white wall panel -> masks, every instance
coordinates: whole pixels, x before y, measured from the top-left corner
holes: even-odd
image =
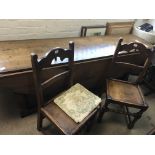
[[[73,37],[78,37],[80,34],[80,30],[81,26],[92,25],[104,25],[109,21],[132,21],[128,19],[122,20],[124,19],[119,20],[113,19],[108,20],[104,19],[72,19],[74,20],[66,19],[57,19],[59,20],[53,19],[54,20],[50,19],[49,20],[43,19],[38,19],[40,20],[34,19],[25,19],[27,20],[22,19],[18,19],[10,20],[12,19],[8,19],[4,20],[0,20],[0,41],[7,40],[16,40],[33,39],[50,38],[54,38]]]

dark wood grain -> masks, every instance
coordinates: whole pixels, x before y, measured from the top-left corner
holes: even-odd
[[[127,106],[128,105],[132,107],[138,107],[136,106],[140,107],[140,105],[143,109],[143,107],[147,107],[148,106],[144,99],[143,95],[141,93],[139,86],[135,84],[119,80],[115,80],[113,79],[111,80],[107,80],[107,98],[113,102],[115,101],[116,102],[120,102],[120,104],[124,104],[124,102]]]
[[[118,39],[122,36],[124,40],[124,43],[128,43],[133,42],[137,40],[150,47],[151,45],[142,39],[133,35],[120,35],[118,36],[112,35],[110,36],[103,36],[91,37],[75,38],[53,39],[28,40],[24,41],[8,41],[0,42],[0,75],[2,75],[8,73],[15,73],[27,70],[31,70],[31,61],[30,57],[31,53],[35,52],[38,56],[38,58],[40,58],[44,56],[46,52],[51,50],[49,49],[57,47],[67,48],[67,43],[71,40],[75,42],[76,43],[75,48],[74,60],[77,61],[88,60],[90,59],[111,56],[114,54],[115,49]]]

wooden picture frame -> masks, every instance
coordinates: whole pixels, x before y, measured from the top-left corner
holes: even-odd
[[[91,26],[82,26],[81,29],[80,37],[86,37],[87,34],[87,30],[90,29],[103,28],[107,29],[106,28],[106,26],[104,25],[93,25]]]

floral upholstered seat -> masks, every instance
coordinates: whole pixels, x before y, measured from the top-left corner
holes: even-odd
[[[78,83],[77,83],[58,97],[54,99],[55,104],[56,104],[69,116],[77,123],[81,122],[83,119],[97,107],[101,101],[101,98],[100,98],[88,90],[83,86]]]

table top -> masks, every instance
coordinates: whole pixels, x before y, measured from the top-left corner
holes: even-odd
[[[137,41],[141,42],[147,46],[150,47],[151,45],[142,39],[133,35],[126,35],[122,36],[113,35],[109,36],[103,36],[83,37],[70,38],[48,39],[29,40],[17,41],[4,41],[0,42],[0,74],[5,73],[9,71],[13,71],[31,68],[31,64],[30,55],[33,52],[37,54],[38,54],[39,58],[41,57],[52,48],[58,47],[67,48],[68,48],[68,45],[69,41],[74,41],[75,45],[75,54],[74,59],[75,61],[86,60],[90,59],[95,58],[110,56],[114,54],[115,48],[119,38],[122,37],[124,38],[124,43],[127,43]]]

